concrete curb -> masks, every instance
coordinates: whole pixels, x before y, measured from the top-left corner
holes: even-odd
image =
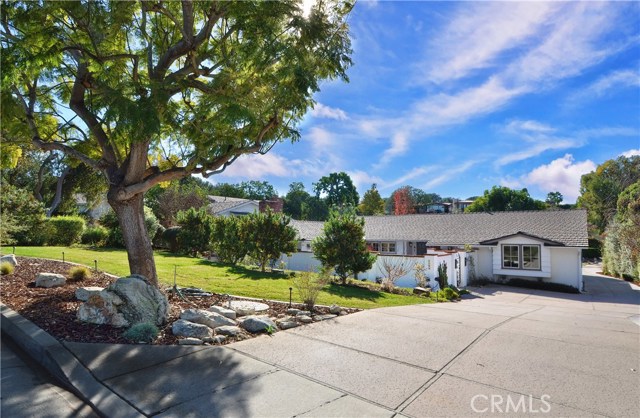
[[[71,352],[53,337],[40,328],[0,302],[0,311],[1,317],[0,324],[2,332],[8,336],[32,358],[42,366],[64,385],[93,407],[96,412],[105,417],[140,417],[144,415],[125,401],[94,377],[76,358]]]

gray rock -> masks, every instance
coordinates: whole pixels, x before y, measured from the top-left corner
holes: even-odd
[[[212,336],[212,330],[208,326],[191,322],[183,319],[179,319],[172,324],[172,332],[175,336],[182,337],[202,339]]]
[[[234,337],[238,336],[242,334],[242,330],[240,327],[236,326],[222,326],[215,329],[215,333],[221,335],[226,336],[230,336]]]
[[[236,312],[230,309],[219,306],[214,305],[207,309],[212,312],[217,313],[226,317],[230,319],[234,319],[235,320],[237,316]]]
[[[109,286],[106,290],[114,293],[120,297],[123,302],[118,308],[119,310],[130,323],[150,322],[159,325],[163,325],[167,320],[169,309],[169,304],[166,296],[156,287],[152,285],[141,275],[133,275],[117,279],[116,282]]]
[[[98,293],[90,295],[85,303],[80,306],[77,313],[77,317],[79,321],[95,324],[107,324],[116,327],[128,327],[130,324],[122,314],[118,312],[116,302],[122,302],[117,296],[107,292],[103,291]]]
[[[193,309],[187,309],[181,313],[180,318],[188,321],[196,323],[205,325],[213,329],[218,327],[227,325],[232,326],[237,325],[235,321],[224,316],[218,313],[212,312],[207,310]]]
[[[310,316],[304,315],[297,315],[296,318],[297,321],[303,323],[309,323],[313,322],[313,320]]]
[[[276,323],[280,329],[284,330],[297,327],[299,325],[296,321],[294,317],[285,317],[277,320],[276,319]]]
[[[98,294],[105,289],[101,287],[89,286],[91,287],[81,287],[77,289],[76,288],[75,295],[76,299],[86,302],[92,294],[93,295]]]
[[[266,313],[270,307],[268,305],[260,302],[240,300],[229,301],[229,308],[235,311],[238,316],[244,316],[257,314],[262,313]]]
[[[342,311],[338,314],[341,316],[349,315],[348,314],[347,312],[343,310],[344,311]]]
[[[326,314],[324,315],[314,315],[312,319],[315,321],[321,321],[334,318],[338,316],[334,314]]]
[[[220,344],[226,341],[227,337],[223,335],[217,335],[215,336],[203,339],[203,341],[207,343],[216,344]]]
[[[201,345],[203,344],[203,340],[197,338],[187,337],[189,338],[185,338],[181,339],[178,341],[179,345]]]
[[[286,313],[290,315],[294,315],[294,316],[298,314],[302,310],[294,308],[290,308],[288,309],[287,309]]]
[[[17,260],[14,254],[11,254],[7,255],[0,257],[0,264],[3,263],[11,263],[15,268],[18,264]]]
[[[311,312],[309,311],[299,311],[296,315],[297,317],[302,316],[311,316]]]
[[[338,314],[341,312],[342,308],[334,304],[329,307],[329,310],[332,315],[333,314],[337,315]]]
[[[50,288],[55,287],[59,287],[65,285],[66,281],[65,275],[53,273],[39,273],[36,278],[35,285],[37,287]]]
[[[241,323],[242,328],[252,333],[256,333],[266,331],[270,329],[275,331],[277,329],[276,325],[270,317],[266,316],[255,316],[247,316]]]
[[[429,288],[418,287],[414,287],[413,290],[413,294],[429,296],[431,289]]]

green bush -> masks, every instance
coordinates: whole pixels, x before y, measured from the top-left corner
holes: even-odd
[[[74,266],[69,269],[68,274],[69,277],[71,281],[77,282],[78,281],[82,281],[91,277],[91,273],[90,271],[87,267],[83,266]]]
[[[106,240],[105,245],[109,247],[118,247],[122,248],[125,246],[123,237],[116,214],[113,210],[109,210],[100,220],[100,224],[108,229],[109,234]],[[160,226],[159,222],[151,209],[145,206],[144,209],[145,224],[147,231],[147,235],[151,241],[152,240]]]
[[[446,299],[449,300],[457,299],[459,298],[459,294],[453,289],[449,287],[448,287],[444,289],[444,294]]]
[[[217,217],[213,219],[212,243],[212,249],[223,263],[238,264],[246,255],[248,251],[248,238],[247,218],[231,216],[229,217]]]
[[[132,342],[143,342],[150,343],[154,341],[159,335],[159,331],[156,325],[148,322],[135,324],[123,333],[123,337],[128,340]]]
[[[191,208],[187,210],[179,212],[177,216],[178,223],[181,228],[180,232],[177,237],[180,250],[188,254],[195,256],[199,253],[209,251],[213,228],[213,217],[209,214],[205,208],[197,209]]]
[[[179,251],[178,237],[181,228],[178,226],[168,228],[163,231],[162,238],[165,244],[169,248],[169,252],[176,253]]]
[[[40,202],[36,200],[31,192],[26,190],[17,188],[6,182],[2,183],[2,193],[0,193],[0,212],[2,215],[2,242],[6,245],[12,244],[40,246],[46,244],[49,236],[50,226],[46,221],[44,205]]]
[[[0,273],[3,275],[13,274],[15,268],[13,264],[9,262],[2,262],[0,265]]]
[[[312,312],[319,294],[323,287],[330,282],[330,276],[328,270],[325,269],[316,274],[309,272],[302,272],[292,278],[293,287],[295,287],[298,293],[300,298],[308,310]]]
[[[81,241],[80,240],[85,227],[85,220],[79,216],[56,216],[48,219],[48,223],[53,227],[48,242],[49,245],[59,245],[70,246]]]
[[[90,227],[86,229],[83,233],[81,237],[81,243],[96,246],[100,246],[104,245],[108,237],[109,232],[105,227],[99,226]]]

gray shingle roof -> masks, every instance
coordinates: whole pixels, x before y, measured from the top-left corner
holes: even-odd
[[[209,195],[208,198],[211,203],[208,206],[211,213],[216,214],[233,208],[252,201],[248,199],[227,197],[221,196]]]
[[[531,235],[572,247],[588,247],[587,219],[586,210],[557,210],[555,211],[535,211],[451,214],[426,214],[395,216],[375,216],[365,217],[365,236],[368,241],[389,240],[427,241],[429,245],[455,245],[474,244],[519,233]],[[302,221],[292,221],[292,226],[298,229],[301,239],[312,239],[322,233],[322,222]]]

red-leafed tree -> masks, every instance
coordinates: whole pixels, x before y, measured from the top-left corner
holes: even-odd
[[[393,196],[394,204],[394,215],[403,215],[415,213],[415,205],[413,201],[409,192],[409,187],[402,187],[394,192]]]

